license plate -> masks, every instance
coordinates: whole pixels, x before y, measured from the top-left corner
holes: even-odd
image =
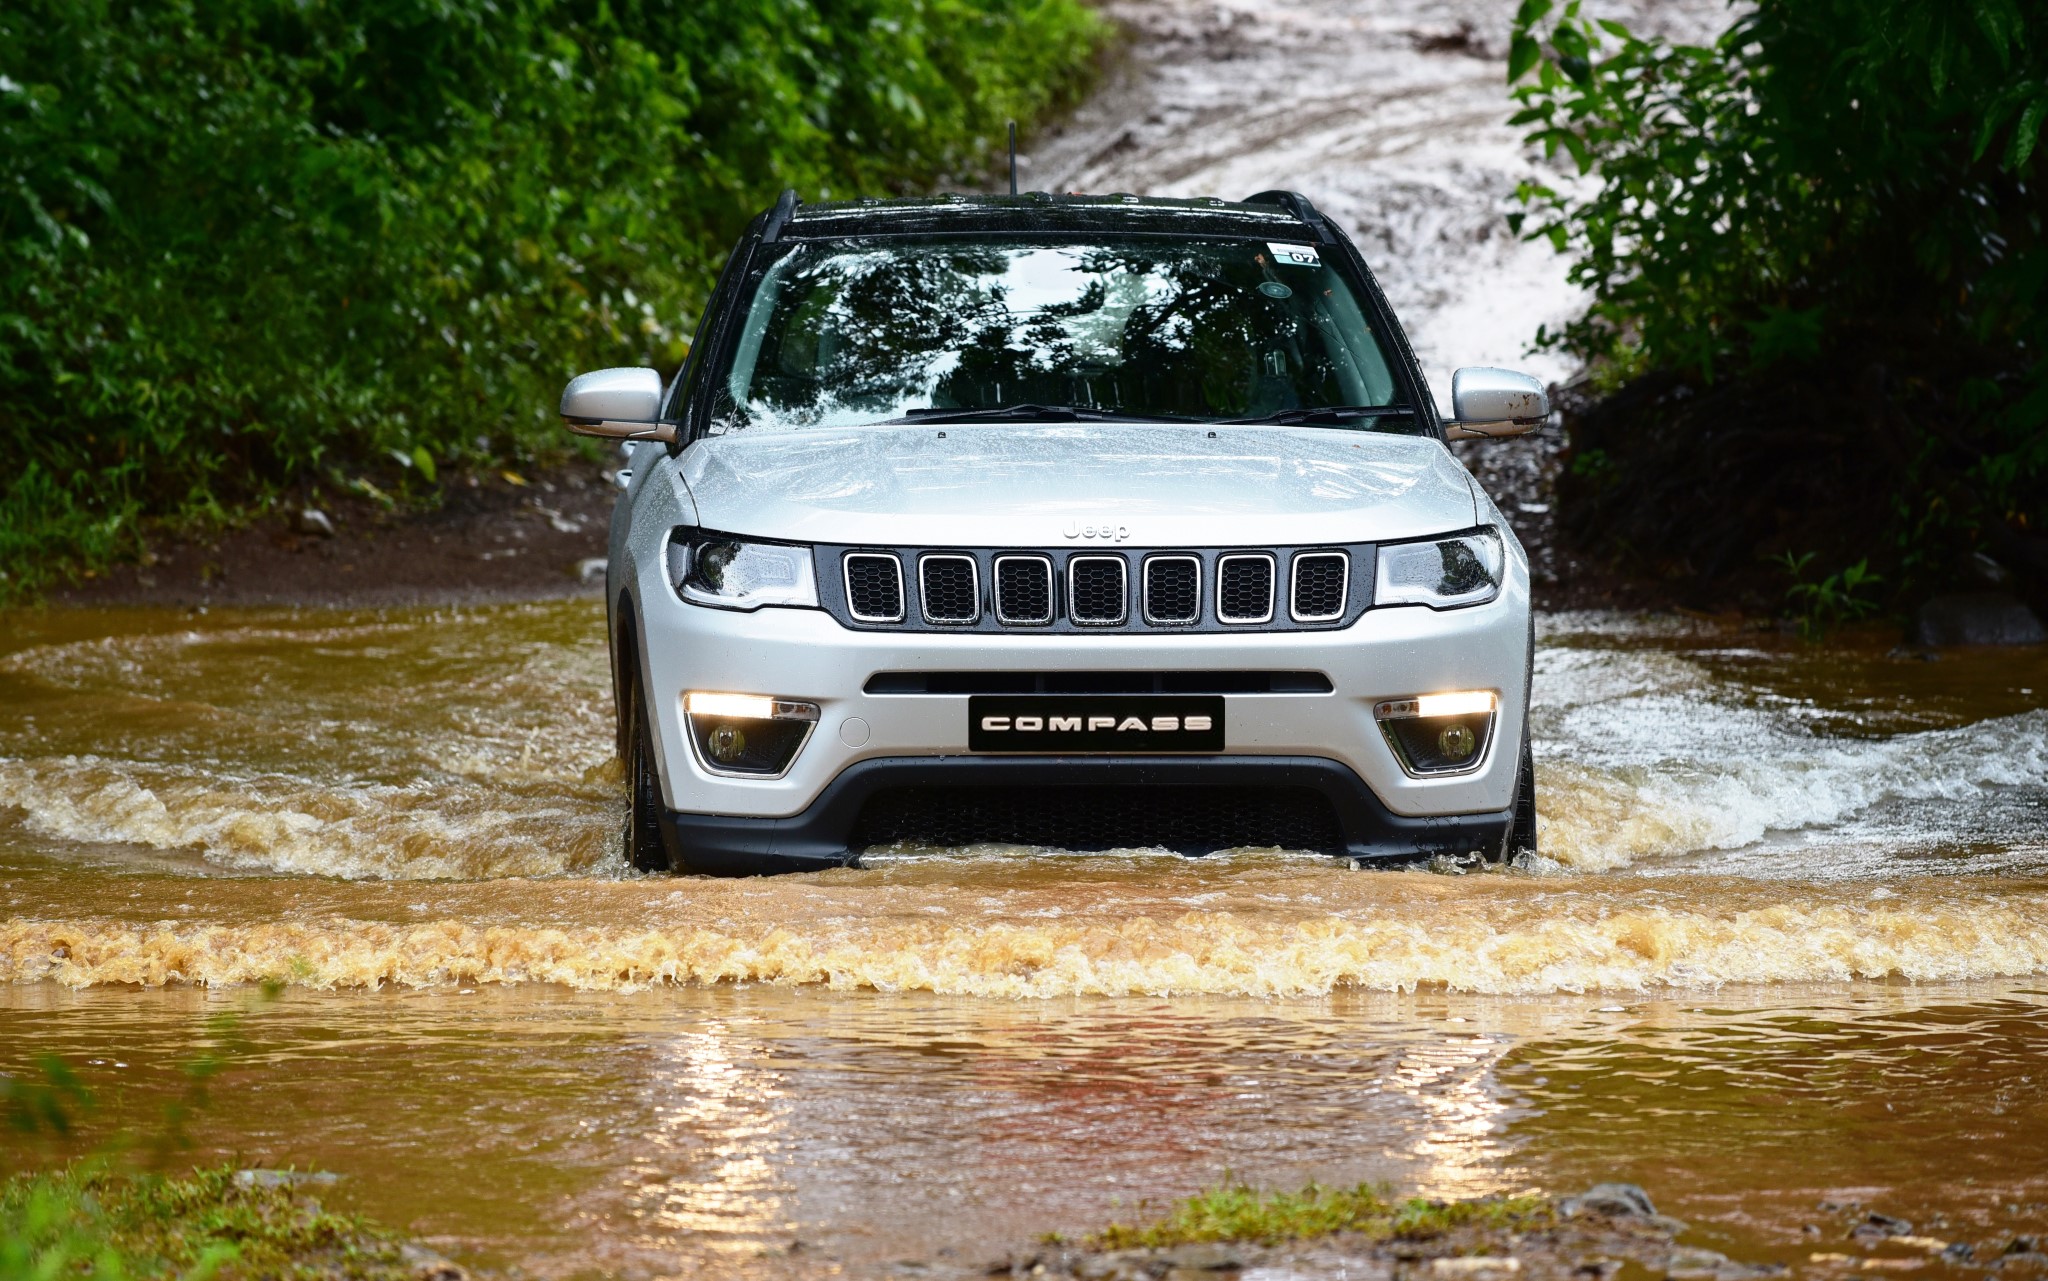
[[[1224,746],[1224,697],[1218,696],[1107,695],[990,695],[969,698],[969,748],[976,752],[1101,753],[1221,752]]]

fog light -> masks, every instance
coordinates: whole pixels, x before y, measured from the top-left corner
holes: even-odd
[[[1390,746],[1405,771],[1412,776],[1454,773],[1476,768],[1483,758],[1496,716],[1497,696],[1491,691],[1464,691],[1420,696],[1380,702],[1375,708],[1375,716]]]
[[[785,773],[808,738],[820,715],[816,704],[763,696],[692,691],[685,695],[684,705],[691,741],[706,769],[713,773],[757,777],[778,777]]]

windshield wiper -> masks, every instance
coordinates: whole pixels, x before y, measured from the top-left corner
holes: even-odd
[[[1340,422],[1369,418],[1413,416],[1416,410],[1407,406],[1359,406],[1335,405],[1284,409],[1263,416],[1216,420],[1220,424],[1267,424],[1286,425],[1325,421]]]
[[[892,422],[954,422],[984,420],[1036,420],[1101,422],[1128,421],[1176,422],[1197,421],[1168,415],[1152,415],[1109,411],[1087,406],[1020,403],[980,409],[962,409],[930,407],[912,409]]]

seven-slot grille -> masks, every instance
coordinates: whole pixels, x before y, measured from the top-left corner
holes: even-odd
[[[825,608],[846,625],[924,631],[1002,631],[1029,627],[1057,632],[1183,629],[1206,632],[1342,628],[1356,622],[1371,602],[1375,547],[1362,544],[1342,546],[1165,550],[1069,548],[1019,549],[819,547],[818,554],[839,561],[841,570],[820,582]]]
[[[1216,606],[1218,619],[1224,623],[1253,624],[1270,621],[1272,617],[1275,573],[1274,558],[1265,552],[1224,555],[1219,561]]]
[[[980,618],[980,599],[977,562],[973,556],[954,554],[927,554],[920,559],[920,591],[923,614],[927,623],[961,625],[974,623]]]
[[[995,609],[998,620],[1006,625],[1044,625],[1053,622],[1053,567],[1049,557],[1030,555],[1004,555],[995,558]]]
[[[1067,562],[1069,616],[1077,624],[1096,626],[1117,626],[1125,622],[1128,614],[1127,568],[1123,557],[1115,555],[1072,556]]]
[[[848,554],[844,561],[847,600],[849,611],[857,621],[868,623],[884,623],[901,622],[905,615],[900,561],[893,554],[857,552]]]
[[[1342,551],[1320,551],[1297,554],[1292,561],[1291,617],[1297,622],[1326,622],[1342,618],[1348,604],[1349,555]]]
[[[1156,625],[1187,625],[1199,622],[1201,615],[1201,561],[1199,557],[1183,555],[1159,555],[1148,557],[1144,563],[1144,616],[1147,622]]]

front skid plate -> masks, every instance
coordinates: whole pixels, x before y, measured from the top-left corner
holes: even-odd
[[[667,812],[662,819],[663,836],[677,871],[716,875],[746,875],[819,870],[848,864],[854,856],[847,843],[869,798],[882,789],[901,787],[1076,785],[1119,787],[1210,785],[1291,786],[1315,790],[1329,799],[1344,837],[1344,846],[1320,852],[1356,859],[1396,862],[1501,849],[1514,811],[1413,818],[1392,813],[1353,771],[1335,760],[1300,756],[1100,757],[1046,756],[873,758],[846,768],[803,813],[781,819]]]

